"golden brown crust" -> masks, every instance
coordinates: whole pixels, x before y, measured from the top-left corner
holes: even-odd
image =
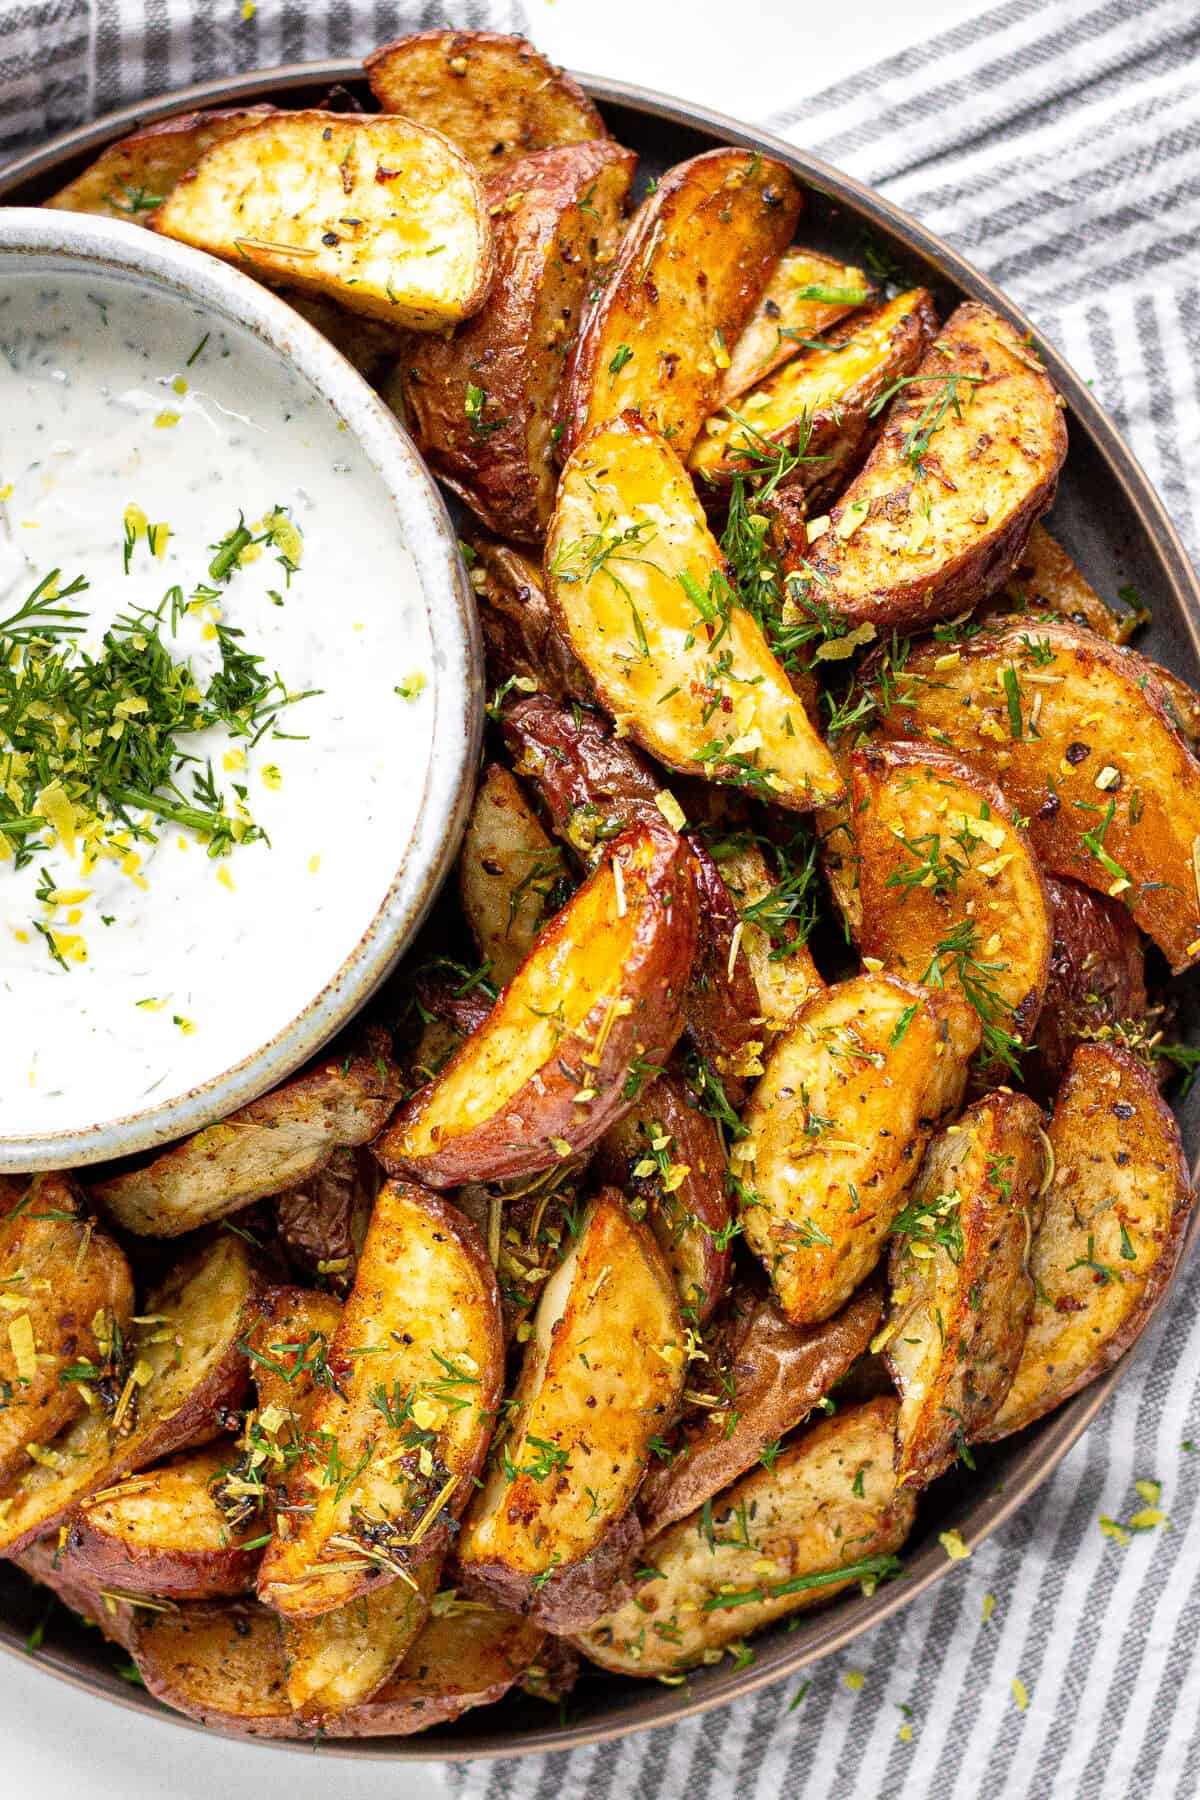
[[[568,898],[572,885],[562,854],[538,822],[518,781],[504,765],[493,763],[486,768],[476,793],[459,857],[459,885],[465,918],[494,987],[504,988],[533,950],[542,927]]]
[[[1036,1301],[1017,1372],[1003,1404],[980,1436],[991,1441],[1023,1428],[1096,1379],[1135,1342],[1168,1286],[1183,1246],[1193,1199],[1177,1122],[1144,1062],[1110,1045],[1084,1045],[1075,1051],[1047,1130],[1055,1168],[1030,1259]]]
[[[873,299],[871,284],[863,271],[800,246],[792,246],[782,253],[755,308],[735,344],[729,347],[729,365],[723,373],[717,402],[724,407],[765,379],[770,372],[799,353],[806,341],[817,338],[855,308]]]
[[[989,1422],[1005,1398],[1020,1360],[1035,1299],[1028,1252],[1041,1213],[1043,1177],[1048,1171],[1040,1109],[1028,1097],[1001,1090],[980,1100],[931,1142],[904,1211],[896,1222],[889,1262],[890,1299],[885,1360],[901,1396],[896,1435],[897,1483],[921,1489],[946,1470]]]
[[[472,319],[450,336],[426,335],[409,339],[397,368],[402,413],[419,447],[439,474],[492,532],[527,543],[540,543],[553,509],[557,476],[551,438],[560,377],[595,271],[614,251],[637,156],[606,139],[545,150],[510,164],[487,182],[486,194],[495,248],[495,270],[485,302]]]
[[[553,65],[524,38],[491,32],[432,30],[409,35],[374,51],[364,62],[372,90],[383,111],[401,113],[444,134],[484,175],[517,159],[560,145],[607,137],[605,126],[593,103],[572,78]]]
[[[906,630],[954,615],[1004,584],[1023,551],[1033,524],[1051,505],[1068,440],[1054,388],[1031,351],[1009,324],[985,306],[971,302],[958,307],[927,352],[913,381],[902,388],[889,409],[884,430],[861,471],[831,510],[829,528],[808,547],[808,575],[822,602],[846,621]]]
[[[380,1130],[401,1092],[398,1072],[391,1060],[389,1035],[379,1026],[366,1026],[351,1047],[331,1055],[222,1121],[182,1141],[141,1167],[94,1184],[92,1194],[124,1229],[153,1236],[174,1236],[221,1217],[257,1199],[285,1192],[314,1175],[339,1148],[366,1143]]]
[[[1126,644],[1143,618],[1137,611],[1122,612],[1107,604],[1092,587],[1064,549],[1040,521],[1034,524],[1024,549],[1002,592],[981,610],[981,617],[995,611],[1029,611],[1035,615],[1050,613],[1116,644]]]
[[[406,1172],[439,1188],[539,1173],[592,1144],[632,1106],[645,1081],[663,1068],[683,1026],[683,1004],[695,949],[696,895],[688,848],[665,824],[645,821],[618,839],[604,862],[542,933],[537,946],[480,1027],[453,1056],[435,1080],[404,1105],[374,1148],[388,1172]]]
[[[679,457],[686,457],[704,419],[712,412],[721,384],[723,347],[735,343],[761,296],[799,214],[802,196],[785,164],[742,150],[720,147],[670,169],[636,215],[624,239],[612,273],[590,307],[568,368],[562,399],[563,449],[569,455],[587,431],[632,409],[670,440]]]
[[[1029,820],[1029,837],[1045,868],[1122,899],[1137,925],[1158,944],[1177,973],[1200,958],[1200,904],[1193,858],[1200,827],[1200,766],[1170,715],[1165,695],[1143,660],[1072,625],[1014,620],[964,641],[952,652],[938,642],[915,649],[905,663],[904,680],[882,708],[884,730],[890,737],[934,739],[961,753],[980,773],[996,780],[1011,804]]]
[[[210,147],[276,111],[268,105],[183,113],[146,127],[110,145],[79,175],[43,203],[49,208],[109,216],[143,227],[179,181]]]

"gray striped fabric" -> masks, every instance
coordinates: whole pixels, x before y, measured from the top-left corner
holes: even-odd
[[[1200,1439],[1200,1263],[1185,1271],[1165,1312],[1144,1337],[1118,1394],[1033,1503],[944,1582],[846,1653],[810,1669],[809,1676],[713,1715],[592,1750],[513,1763],[459,1765],[447,1775],[462,1800],[623,1800],[626,1795],[751,1800],[1018,1800],[1190,1800],[1200,1792],[1200,1455],[1182,1447]],[[1126,432],[1195,556],[1200,553],[1200,13],[1199,0],[1013,0],[796,105],[767,124],[868,181],[944,235],[1011,292],[1093,385]],[[520,0],[441,5],[263,0],[247,21],[237,0],[0,0],[0,146],[14,147],[138,97],[224,71],[362,50],[402,30],[444,21],[524,28]],[[1099,1530],[1100,1514],[1124,1519],[1144,1504],[1133,1484],[1158,1479],[1169,1524],[1120,1543]]]

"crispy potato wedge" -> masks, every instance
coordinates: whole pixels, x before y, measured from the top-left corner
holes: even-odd
[[[1019,560],[1004,587],[983,611],[1005,610],[1050,613],[1116,644],[1126,644],[1144,617],[1135,610],[1122,611],[1106,603],[1092,587],[1064,549],[1039,522],[1035,523]]]
[[[418,446],[441,477],[491,530],[522,542],[540,544],[553,510],[557,477],[551,436],[561,375],[596,268],[611,258],[620,234],[623,210],[637,160],[634,153],[606,139],[545,150],[511,164],[488,182],[486,191],[495,243],[495,272],[483,307],[453,335],[412,337],[397,370],[403,414]]]
[[[808,591],[848,623],[909,630],[955,614],[1002,586],[1023,552],[1032,524],[1051,506],[1066,448],[1066,430],[1055,389],[1031,351],[1009,324],[985,306],[971,302],[958,307],[923,358],[916,380],[903,387],[888,409],[885,427],[862,469],[831,509],[828,529],[807,547]]]
[[[724,371],[716,400],[722,408],[756,385],[781,364],[792,359],[810,340],[827,331],[849,312],[873,299],[871,284],[863,271],[799,246],[793,246],[782,253],[751,316],[729,352],[729,365]]]
[[[756,1202],[740,1211],[745,1241],[766,1266],[785,1316],[796,1326],[820,1322],[838,1312],[874,1267],[935,1125],[961,1101],[969,1059],[980,1043],[979,1017],[954,994],[922,988],[888,974],[867,974],[836,985],[808,1002],[776,1045],[742,1118],[749,1134],[740,1153],[741,1171],[753,1185]]]
[[[692,450],[688,465],[700,478],[726,482],[734,473],[751,471],[772,446],[786,446],[816,460],[802,463],[791,479],[807,495],[830,488],[864,452],[881,396],[898,380],[913,374],[938,328],[932,298],[926,290],[917,288],[846,318],[819,346],[809,347],[708,421]]]
[[[584,705],[595,705],[595,693],[588,675],[565,640],[546,593],[541,567],[520,549],[476,535],[470,544],[475,559],[470,570],[484,642],[489,686],[495,689],[511,683],[524,693],[539,692],[557,701],[577,701]]]
[[[783,1031],[803,1004],[826,986],[804,941],[799,937],[793,920],[787,916],[787,905],[759,847],[749,834],[735,835],[724,840],[716,860],[720,875],[733,897],[740,916],[741,931],[740,948],[747,962],[757,995],[757,1014],[769,1033]]]
[[[1043,1177],[1049,1172],[1040,1109],[1026,1096],[1000,1089],[971,1105],[956,1124],[932,1139],[906,1205],[895,1222],[889,1262],[890,1295],[885,1360],[901,1396],[896,1435],[897,1484],[921,1489],[946,1470],[995,1414],[1009,1389],[1020,1359],[1035,1300],[1028,1253],[1041,1214]]]
[[[699,1109],[685,1082],[678,1075],[664,1074],[646,1091],[632,1111],[600,1140],[598,1165],[601,1176],[624,1194],[635,1216],[645,1217],[670,1268],[685,1318],[698,1328],[707,1321],[724,1298],[730,1271],[731,1214],[726,1182],[727,1165],[722,1135],[713,1121]]]
[[[1193,1198],[1176,1119],[1158,1092],[1152,1072],[1132,1054],[1108,1045],[1082,1045],[1075,1051],[1048,1129],[1054,1170],[1030,1258],[1036,1301],[1016,1374],[1003,1403],[979,1437],[1000,1439],[1052,1410],[1111,1366],[1138,1337],[1171,1279],[1183,1245]]]
[[[743,332],[790,237],[802,203],[799,188],[784,164],[744,150],[719,147],[668,170],[630,224],[610,276],[588,310],[568,364],[561,400],[564,454],[571,454],[587,432],[632,410],[670,441],[680,457],[686,457],[702,424],[715,406],[723,375],[719,360]]]
[[[632,1107],[648,1075],[661,1071],[682,1029],[684,998],[695,952],[697,903],[689,852],[682,840],[661,821],[641,823],[616,842],[605,861],[543,931],[534,954],[524,963],[488,1016],[431,1084],[408,1101],[376,1143],[376,1153],[389,1173],[408,1173],[438,1188],[539,1173],[594,1143]]]
[[[1200,957],[1200,905],[1193,859],[1200,828],[1200,766],[1173,722],[1163,691],[1141,658],[1066,624],[1012,622],[960,644],[954,663],[937,642],[914,651],[905,665],[903,681],[882,704],[883,727],[891,737],[936,739],[998,782],[1011,804],[1029,819],[1029,838],[1045,868],[1122,899],[1137,925],[1158,944],[1177,973]]]
[[[1028,837],[998,787],[941,745],[871,744],[852,755],[851,800],[858,852],[862,956],[910,980],[951,987],[975,1006],[983,1022],[984,1053],[1012,1061],[1014,1045],[1028,1043],[1042,1008],[1049,973],[1053,922],[1041,871]]]
[[[326,1164],[336,1149],[365,1143],[379,1131],[401,1093],[399,1074],[391,1060],[388,1034],[378,1027],[367,1026],[352,1049],[325,1058],[271,1092],[134,1169],[95,1183],[90,1192],[122,1228],[142,1235],[175,1236],[219,1218],[255,1200],[285,1192],[308,1179]]]
[[[327,296],[350,310],[403,329],[435,331],[469,317],[483,304],[493,273],[492,237],[483,188],[469,163],[442,136],[402,117],[329,114],[315,110],[272,114],[210,148],[148,219],[152,229],[233,262],[250,274]]]
[[[258,1597],[289,1618],[319,1615],[399,1578],[411,1586],[415,1569],[442,1552],[486,1452],[503,1381],[503,1340],[495,1275],[474,1226],[450,1203],[413,1186],[387,1182],[378,1195],[355,1283],[326,1356],[332,1382],[318,1389],[303,1416],[304,1448],[286,1475],[288,1496],[259,1568]]]
[[[547,60],[523,37],[480,31],[431,30],[407,36],[375,51],[364,63],[371,88],[384,112],[400,113],[445,135],[481,172],[492,172],[521,157],[561,145],[608,136],[599,112],[577,83]]]
[[[1140,936],[1120,901],[1101,894],[1066,877],[1047,875],[1044,882],[1050,902],[1054,929],[1046,997],[1033,1042],[1033,1067],[1026,1065],[1027,1084],[1055,1093],[1079,1043],[1102,1037],[1107,1029],[1124,1021],[1141,1021],[1148,1010]]]
[[[211,147],[276,111],[270,105],[184,113],[142,129],[108,146],[84,171],[43,203],[50,208],[112,217],[143,226],[188,171]]]
[[[108,1641],[128,1647],[135,1619],[134,1606],[101,1592],[99,1585],[66,1559],[57,1534],[33,1544],[11,1560],[33,1581],[45,1587],[67,1607],[87,1622],[96,1626]]]
[[[669,767],[747,789],[801,812],[837,797],[842,785],[835,765],[752,616],[738,603],[726,581],[723,560],[686,471],[670,445],[631,414],[591,430],[564,468],[545,555],[552,603],[574,652],[585,665],[607,709],[626,724],[629,733]]]
[[[220,1433],[223,1413],[242,1399],[248,1379],[242,1340],[254,1317],[262,1287],[242,1241],[226,1233],[178,1265],[144,1303],[148,1323],[140,1328],[126,1360],[118,1359],[113,1383],[100,1383],[98,1400],[48,1446],[33,1445],[25,1468],[0,1489],[0,1556],[13,1556],[57,1527],[73,1508],[95,1492],[178,1451],[209,1442]]]
[[[366,1149],[337,1149],[326,1164],[304,1182],[280,1195],[275,1203],[276,1234],[291,1264],[305,1279],[326,1282],[339,1295],[348,1292],[353,1282],[379,1182],[379,1167]]]
[[[65,1550],[66,1558],[101,1587],[140,1596],[204,1599],[253,1592],[262,1545],[262,1513],[256,1512],[233,1528],[220,1501],[221,1478],[238,1459],[233,1440],[225,1440],[123,1480],[85,1499],[71,1520]]]
[[[123,1251],[91,1220],[71,1179],[64,1174],[34,1176],[26,1189],[15,1183],[0,1195],[0,1293],[5,1297],[0,1329],[0,1483],[28,1467],[27,1443],[46,1444],[84,1408],[89,1374],[103,1364],[99,1339],[111,1344],[114,1327],[126,1334],[134,1307],[133,1281]],[[63,1376],[74,1367],[77,1379]]]
[[[434,1556],[412,1572],[413,1587],[406,1581],[393,1581],[314,1618],[281,1619],[288,1703],[295,1714],[310,1725],[325,1728],[377,1694],[423,1631],[441,1572],[442,1556]]]
[[[756,1469],[727,1490],[710,1514],[695,1513],[670,1526],[643,1547],[643,1566],[634,1595],[577,1639],[584,1654],[604,1668],[634,1676],[666,1675],[716,1657],[723,1647],[780,1618],[828,1599],[857,1580],[875,1581],[897,1567],[894,1556],[911,1531],[916,1500],[896,1487],[891,1464],[896,1401],[882,1399],[836,1414],[784,1450],[770,1469]]]
[[[456,1572],[466,1591],[527,1614],[558,1633],[581,1628],[599,1614],[642,1539],[632,1505],[647,1464],[651,1439],[671,1424],[682,1396],[687,1359],[679,1305],[670,1271],[649,1228],[634,1221],[619,1193],[604,1188],[591,1206],[576,1242],[545,1286],[513,1399],[513,1410],[483,1486],[466,1513],[456,1552]]]
[[[681,1442],[669,1460],[652,1466],[639,1494],[639,1510],[648,1539],[693,1512],[756,1464],[787,1433],[803,1421],[867,1349],[883,1317],[883,1283],[876,1278],[858,1291],[838,1314],[816,1326],[791,1326],[771,1297],[751,1293],[741,1298],[724,1362],[719,1371],[704,1367],[693,1380],[706,1399],[681,1426]]]
[[[476,794],[459,858],[459,882],[464,914],[493,984],[504,988],[533,950],[542,927],[569,897],[572,885],[561,851],[542,828],[515,776],[499,763],[486,768]]]
[[[149,1692],[163,1703],[208,1726],[233,1734],[273,1738],[316,1738],[318,1727],[293,1713],[286,1691],[286,1662],[280,1623],[270,1611],[251,1602],[193,1603],[162,1615],[137,1617],[129,1634],[129,1648]],[[447,1596],[448,1610],[428,1623],[393,1676],[373,1698],[331,1717],[319,1730],[323,1737],[404,1736],[457,1716],[470,1707],[498,1700],[537,1658],[544,1636],[537,1626],[488,1606],[459,1607]]]

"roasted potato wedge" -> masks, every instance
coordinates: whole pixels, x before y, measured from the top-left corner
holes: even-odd
[[[689,465],[700,478],[726,482],[734,473],[751,471],[774,446],[785,446],[815,460],[803,462],[791,478],[807,494],[826,490],[846,473],[865,448],[882,395],[916,369],[937,329],[932,297],[920,288],[882,302],[843,321],[820,345],[808,348],[707,421],[690,454]]]
[[[804,348],[852,310],[872,300],[871,284],[862,270],[796,245],[782,253],[756,306],[736,342],[728,349],[729,365],[724,371],[717,398],[719,407],[726,406]]]
[[[0,1556],[13,1556],[57,1527],[73,1508],[97,1491],[180,1450],[210,1442],[220,1431],[222,1414],[241,1400],[248,1378],[242,1340],[253,1319],[262,1287],[242,1241],[227,1233],[176,1266],[162,1284],[147,1296],[143,1324],[128,1351],[115,1358],[108,1349],[114,1379],[100,1382],[97,1401],[48,1446],[27,1445],[28,1463],[0,1489]]]
[[[135,1620],[135,1609],[131,1604],[101,1592],[99,1585],[66,1559],[57,1534],[33,1544],[11,1560],[33,1581],[46,1588],[68,1608],[88,1623],[95,1625],[108,1641],[128,1647]]]
[[[790,237],[802,202],[797,184],[784,164],[742,149],[712,149],[668,171],[635,216],[620,248],[613,271],[588,310],[568,364],[561,404],[564,454],[570,454],[588,431],[633,409],[685,458],[702,424],[714,408],[722,380],[720,361],[750,318]]]
[[[826,986],[788,911],[788,900],[769,869],[761,849],[749,834],[736,834],[724,840],[715,859],[722,879],[732,895],[739,914],[741,930],[740,948],[746,959],[757,996],[757,1015],[769,1033],[783,1031],[803,1004]]]
[[[350,310],[403,329],[434,331],[454,324],[478,311],[487,293],[493,268],[492,238],[484,191],[472,167],[443,137],[405,118],[304,111],[272,114],[208,149],[148,220],[154,230],[230,261],[256,276],[327,296]]]
[[[1055,390],[1028,345],[1005,320],[980,303],[968,302],[955,311],[889,408],[884,429],[862,469],[830,510],[828,528],[808,545],[804,578],[809,594],[845,622],[906,631],[954,615],[1002,586],[1022,554],[1032,526],[1054,499],[1058,474],[1066,453],[1066,430]]]
[[[528,543],[540,544],[553,510],[557,479],[552,440],[560,378],[596,268],[611,258],[620,234],[623,210],[637,160],[634,154],[606,139],[545,150],[511,164],[488,182],[486,191],[495,245],[495,272],[484,304],[471,320],[452,335],[412,337],[397,368],[403,418],[430,464],[491,531]]]
[[[745,1241],[765,1265],[784,1313],[796,1326],[817,1323],[837,1313],[873,1268],[919,1166],[920,1155],[934,1128],[961,1100],[969,1059],[980,1043],[980,1019],[957,995],[918,987],[891,974],[867,974],[834,986],[805,1005],[775,1048],[742,1116],[749,1137],[736,1147],[743,1176],[754,1185],[754,1203],[740,1209]]]
[[[687,1358],[678,1298],[662,1253],[647,1226],[635,1222],[618,1192],[604,1188],[593,1203],[578,1238],[543,1290],[503,1439],[493,1454],[485,1484],[467,1511],[456,1551],[457,1574],[468,1591],[534,1617],[556,1632],[580,1629],[599,1613],[641,1542],[641,1531],[631,1508],[649,1456],[651,1440],[672,1422],[682,1396]]]
[[[374,1696],[387,1681],[424,1629],[441,1572],[442,1558],[438,1555],[412,1571],[412,1582],[397,1580],[313,1618],[281,1620],[288,1704],[296,1715],[311,1726],[325,1729]]]
[[[408,1184],[386,1183],[378,1196],[356,1278],[327,1354],[331,1383],[318,1389],[303,1416],[303,1449],[286,1476],[288,1495],[259,1569],[258,1597],[289,1618],[319,1615],[399,1578],[411,1586],[420,1563],[441,1554],[486,1453],[503,1380],[503,1340],[495,1275],[474,1226],[448,1202]]]
[[[664,1074],[646,1091],[632,1111],[600,1140],[598,1166],[603,1178],[623,1192],[636,1216],[645,1217],[671,1270],[685,1319],[698,1328],[705,1323],[725,1296],[731,1261],[732,1220],[727,1189],[727,1165],[722,1136],[711,1118],[701,1112],[685,1082],[674,1074]]]
[[[186,173],[213,146],[274,112],[270,105],[184,113],[142,129],[108,146],[84,171],[43,203],[50,208],[106,216],[144,226]]]
[[[639,1494],[639,1510],[648,1539],[698,1509],[771,1451],[785,1434],[798,1426],[867,1350],[883,1315],[883,1284],[877,1278],[863,1287],[833,1318],[808,1328],[790,1325],[772,1298],[757,1294],[734,1297],[738,1316],[731,1328],[727,1354],[718,1369],[705,1365],[692,1379],[704,1393],[704,1401],[682,1425],[679,1444],[669,1459],[652,1466]]]
[[[1041,871],[1029,840],[999,789],[955,754],[938,746],[899,743],[869,745],[852,756],[851,804],[859,858],[860,946],[864,961],[915,981],[952,988],[974,1005],[982,1021],[984,1054],[1014,1065],[1016,1049],[1028,1043],[1041,1011],[1049,973],[1053,922]]]
[[[1026,1096],[1004,1090],[984,1096],[930,1143],[909,1199],[894,1224],[889,1266],[890,1293],[885,1360],[901,1397],[896,1434],[896,1473],[899,1486],[925,1487],[951,1465],[1000,1408],[1020,1361],[1035,1297],[1028,1252],[1041,1212],[1043,1179],[1048,1170],[1040,1108]]]
[[[326,1163],[304,1182],[280,1195],[275,1203],[276,1234],[290,1262],[305,1279],[327,1283],[337,1294],[347,1293],[352,1285],[378,1185],[379,1167],[366,1149],[337,1149]]]
[[[592,102],[574,80],[550,63],[523,37],[480,31],[429,30],[404,37],[375,51],[364,64],[371,88],[383,111],[402,114],[446,136],[481,172],[492,172],[518,158],[560,145],[606,138],[605,125]]]
[[[753,617],[740,605],[725,579],[723,559],[688,476],[670,444],[629,414],[590,431],[564,468],[546,550],[547,581],[562,628],[608,710],[623,722],[631,735],[671,768],[745,788],[803,812],[837,797],[842,785],[835,765]]]
[[[476,794],[459,859],[459,880],[464,913],[493,985],[505,987],[533,950],[543,925],[569,898],[572,886],[561,851],[545,832],[514,775],[499,763],[487,767]]]
[[[614,844],[608,857],[543,932],[533,955],[525,962],[488,1016],[431,1084],[408,1101],[376,1143],[376,1153],[390,1173],[408,1173],[438,1188],[537,1173],[590,1146],[631,1108],[647,1078],[661,1071],[682,1029],[684,997],[695,951],[697,903],[689,852],[682,840],[661,821],[641,823]]]
[[[102,1588],[140,1596],[204,1599],[252,1592],[261,1551],[263,1515],[257,1511],[233,1526],[221,1501],[221,1478],[238,1460],[233,1440],[226,1440],[122,1480],[84,1500],[70,1522],[64,1556]]]
[[[584,705],[595,705],[595,694],[589,677],[565,640],[546,593],[541,567],[520,549],[476,535],[468,547],[473,556],[469,572],[477,603],[485,650],[489,686],[496,690],[510,684],[527,693],[538,691],[557,701],[577,701]]]
[[[0,1339],[0,1484],[28,1466],[27,1443],[46,1444],[87,1405],[84,1396],[103,1364],[115,1332],[127,1335],[134,1304],[133,1280],[123,1252],[88,1216],[73,1181],[63,1174],[34,1176],[26,1189],[15,1183],[0,1196],[0,1294],[4,1299]]]
[[[1047,875],[1044,884],[1051,904],[1053,939],[1046,997],[1033,1042],[1033,1067],[1026,1066],[1026,1081],[1035,1080],[1039,1091],[1056,1092],[1078,1044],[1102,1037],[1107,1029],[1124,1021],[1140,1021],[1148,1011],[1141,937],[1119,899],[1112,899],[1066,877]]]
[[[1177,972],[1200,958],[1200,906],[1193,857],[1200,826],[1200,766],[1171,718],[1163,691],[1141,658],[1066,624],[1014,621],[963,642],[954,653],[936,643],[916,649],[905,663],[903,680],[881,699],[882,718],[889,737],[933,739],[959,752],[982,773],[996,780],[1012,805],[1029,820],[1029,838],[1045,868],[1121,899],[1138,926],[1157,943]]]
[[[666,1675],[714,1658],[725,1646],[782,1617],[830,1598],[857,1580],[873,1583],[899,1568],[894,1557],[912,1529],[916,1500],[897,1488],[892,1470],[892,1439],[896,1401],[879,1399],[840,1413],[816,1426],[773,1460],[771,1469],[756,1469],[735,1484],[711,1508],[682,1519],[645,1544],[637,1588],[631,1598],[592,1625],[577,1641],[584,1654],[604,1668],[630,1675]]]
[[[1138,1337],[1171,1279],[1183,1245],[1193,1197],[1176,1119],[1158,1092],[1152,1073],[1132,1054],[1108,1045],[1082,1045],[1075,1051],[1047,1130],[1054,1163],[1042,1221],[1034,1238],[1031,1262],[1036,1301],[1016,1374],[1003,1403],[979,1437],[999,1439],[1043,1416],[1109,1368]]]
[[[1133,610],[1121,611],[1105,602],[1091,586],[1065,550],[1039,522],[1034,525],[1024,549],[1003,590],[983,611],[1002,610],[1052,614],[1118,645],[1127,643],[1144,616]]]
[[[90,1192],[122,1228],[143,1235],[175,1237],[261,1198],[286,1192],[317,1173],[337,1149],[365,1143],[379,1131],[402,1091],[398,1071],[391,1060],[388,1035],[378,1027],[367,1026],[352,1050],[329,1056],[261,1098],[158,1155],[147,1164],[95,1183]]]

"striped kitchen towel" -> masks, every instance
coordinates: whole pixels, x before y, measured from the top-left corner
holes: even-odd
[[[1200,1789],[1200,1265],[1195,1259],[1133,1357],[1119,1391],[1034,1501],[941,1584],[844,1653],[727,1710],[596,1749],[511,1763],[457,1765],[447,1779],[460,1800],[620,1800],[627,1795],[749,1800],[1193,1800]],[[804,95],[766,124],[874,185],[952,242],[1006,289],[1095,385],[1161,492],[1193,556],[1200,555],[1200,0],[1011,0],[820,93]],[[520,0],[413,6],[390,0],[262,0],[257,9],[228,0],[0,0],[0,145],[10,149],[125,102],[224,71],[364,50],[403,30],[443,22],[529,29]],[[1099,1524],[1139,1509],[1136,1480],[1159,1480],[1169,1524],[1124,1540]],[[836,29],[855,28],[845,8]]]

